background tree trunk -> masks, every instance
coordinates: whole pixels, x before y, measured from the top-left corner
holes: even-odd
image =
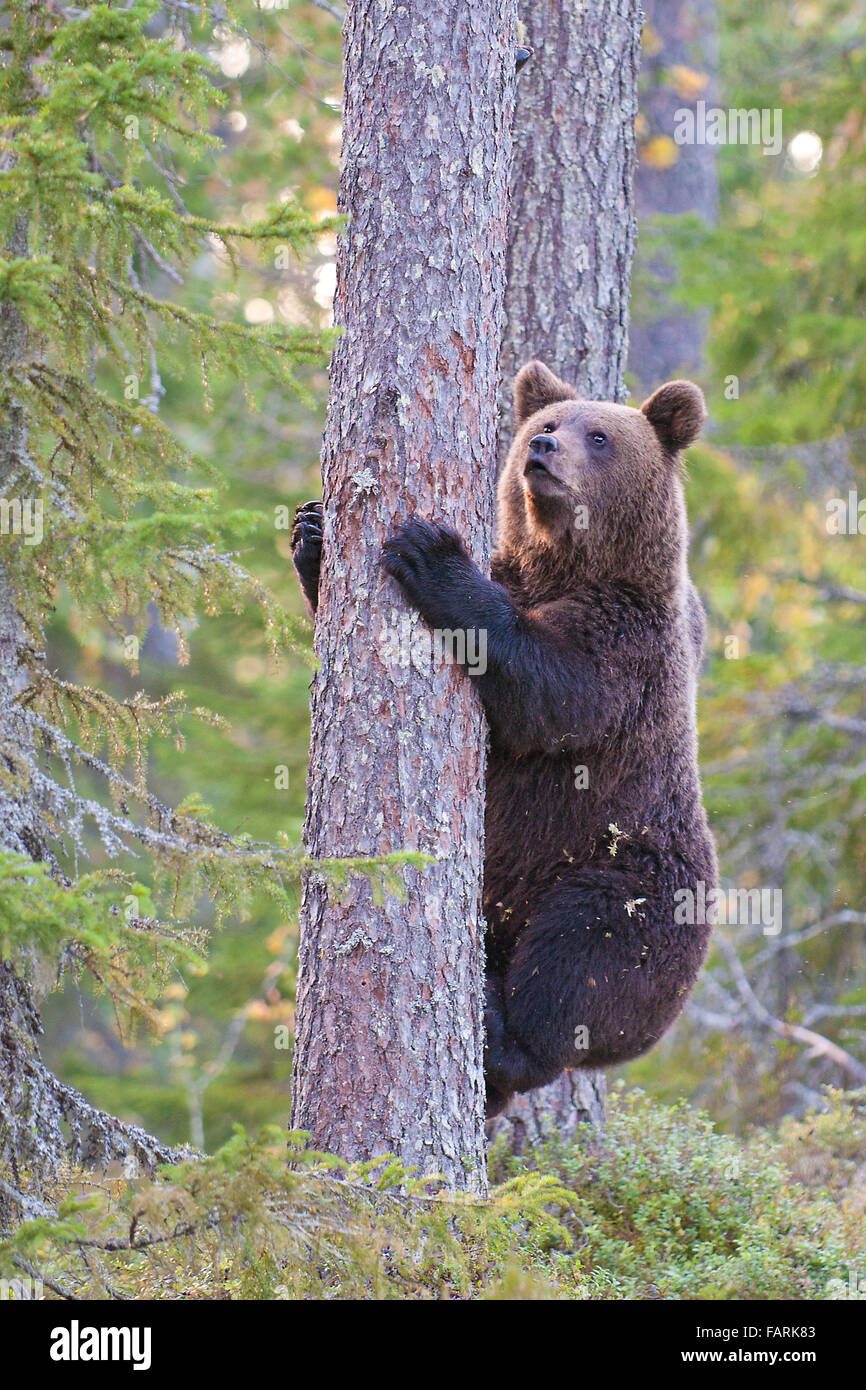
[[[502,361],[506,394],[512,377],[526,359],[538,356],[591,399],[624,400],[628,337],[630,276],[636,233],[633,190],[641,12],[637,0],[586,0],[585,4],[552,5],[549,0],[526,0],[520,11],[534,56],[520,77],[517,105],[505,332]],[[503,435],[506,444],[510,435],[510,399],[504,399]]]
[[[485,1190],[482,1053],[484,729],[481,707],[463,674],[436,661],[428,673],[387,657],[382,632],[395,626],[414,637],[427,635],[379,569],[380,546],[395,521],[415,513],[456,525],[480,565],[487,566],[493,514],[493,471],[513,109],[515,20],[512,0],[448,0],[432,9],[395,8],[389,0],[354,0],[348,8],[344,37],[346,87],[340,208],[352,219],[339,247],[336,319],[345,329],[333,359],[323,458],[324,546],[316,645],[320,666],[314,683],[306,842],[312,856],[380,855],[406,848],[430,854],[436,863],[404,872],[406,899],[374,903],[367,878],[354,875],[340,891],[313,873],[303,896],[292,1124],[311,1132],[313,1145],[354,1160],[391,1153],[427,1172],[441,1172],[454,1189]]]
[[[642,131],[635,187],[639,222],[656,214],[695,213],[710,224],[717,220],[719,191],[716,147],[708,144],[674,145],[675,113],[680,109],[694,109],[698,99],[715,106],[718,95],[718,48],[716,28],[716,0],[648,0],[644,48],[644,80],[641,99]],[[707,315],[674,304],[656,287],[632,318],[629,367],[644,395],[671,377],[697,375],[703,365]],[[648,259],[647,270],[670,284],[676,276],[676,267],[657,254]],[[636,266],[636,280],[641,280],[641,255]],[[668,164],[665,153],[676,160]]]
[[[518,84],[503,362],[501,457],[507,450],[511,432],[511,380],[523,362],[538,356],[589,398],[624,401],[628,336],[630,275],[636,235],[633,191],[641,14],[638,0],[587,0],[586,4],[554,6],[547,0],[525,0],[521,7],[528,45],[535,51]],[[568,1139],[580,1120],[603,1121],[605,1085],[602,1073],[567,1072],[548,1086],[513,1100],[506,1113],[488,1126],[492,1138],[504,1134],[518,1153],[551,1132]]]
[[[39,1180],[49,1165],[41,1159],[55,1136],[41,1131],[32,1121],[40,1110],[29,1073],[29,1060],[37,1052],[39,1027],[33,985],[5,961],[0,961],[0,1163],[16,1176],[19,1167],[32,1166]],[[5,565],[0,564],[0,756],[8,770],[20,767],[20,721],[16,717],[15,699],[28,680],[22,656],[24,637],[14,589]],[[33,466],[29,458],[27,428],[22,409],[14,404],[0,423],[0,495],[8,499],[33,494]],[[11,794],[0,782],[0,852],[43,859],[44,851],[37,808],[27,791]],[[0,306],[0,370],[9,381],[20,371],[27,347],[26,323],[16,305],[5,300]],[[5,252],[15,258],[27,255],[27,225],[20,217]],[[0,1230],[9,1228],[19,1212],[9,1205],[8,1194],[0,1190]],[[22,541],[11,535],[3,541],[8,548]],[[8,156],[0,160],[0,169],[8,167]],[[33,755],[29,743],[23,754]]]

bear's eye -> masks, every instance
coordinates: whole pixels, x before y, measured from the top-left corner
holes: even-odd
[[[551,433],[555,432],[556,425],[552,423],[547,423],[543,428],[542,432],[547,433]]]
[[[607,437],[605,433],[599,430],[590,432],[589,437],[591,442],[599,447],[607,443]]]

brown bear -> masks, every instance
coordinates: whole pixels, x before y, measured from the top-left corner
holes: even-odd
[[[687,571],[687,525],[678,454],[696,438],[706,417],[703,395],[694,384],[677,380],[660,388],[640,409],[585,400],[538,361],[523,367],[515,382],[516,436],[499,482],[499,537],[490,580],[481,573],[455,532],[434,522],[414,519],[400,526],[383,546],[383,565],[432,630],[484,630],[487,666],[466,667],[483,701],[489,727],[484,898],[487,927],[486,1075],[488,1115],[499,1113],[514,1092],[542,1086],[568,1067],[605,1067],[640,1055],[656,1042],[681,1010],[706,953],[710,928],[677,908],[717,885],[716,855],[701,801],[694,701],[704,638],[704,613]],[[296,517],[294,557],[306,598],[315,609],[321,541],[321,505],[307,504]]]

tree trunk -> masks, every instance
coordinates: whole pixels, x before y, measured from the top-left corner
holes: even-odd
[[[27,683],[26,667],[23,660],[24,636],[15,590],[6,566],[0,564],[0,749],[7,755],[17,751],[22,736],[15,706],[16,697]],[[9,499],[35,496],[38,474],[29,454],[27,424],[22,406],[13,401],[0,422],[0,495]],[[41,859],[44,855],[38,811],[27,793],[8,794],[0,783],[0,850]],[[13,301],[3,301],[0,305],[0,371],[6,381],[13,381],[26,356],[28,335],[24,318]],[[19,218],[6,250],[11,257],[24,258],[27,254],[27,228],[23,219]],[[4,543],[9,547],[22,542],[12,535]],[[6,161],[0,160],[0,170]]]
[[[640,105],[644,123],[636,179],[636,207],[641,222],[655,214],[695,213],[711,225],[718,216],[717,149],[711,145],[662,145],[676,159],[672,164],[650,157],[658,138],[672,142],[677,109],[694,108],[699,98],[712,107],[717,99],[718,56],[716,30],[716,0],[647,0],[647,50],[644,61],[646,79]],[[657,287],[650,296],[650,304],[632,321],[630,368],[645,394],[667,379],[698,374],[703,364],[707,314],[676,305]],[[653,255],[646,270],[671,284],[677,269],[662,256]],[[641,276],[640,256],[635,274]]]
[[[520,11],[534,55],[518,85],[503,362],[503,424],[499,455],[507,452],[511,419],[510,382],[523,362],[538,356],[588,398],[621,401],[626,396],[624,376],[628,345],[630,274],[635,242],[634,194],[635,142],[641,15],[639,0],[589,0],[583,5],[552,6],[549,0],[526,0]],[[578,1120],[603,1121],[605,1085],[602,1073],[567,1072],[544,1089],[514,1098],[505,1114],[488,1126],[491,1137],[505,1135],[517,1153],[550,1134],[570,1138]]]
[[[354,1160],[394,1153],[425,1173],[442,1173],[451,1188],[484,1191],[483,963],[482,879],[485,733],[481,707],[464,676],[446,663],[398,660],[387,639],[429,642],[429,635],[380,570],[380,547],[395,521],[416,513],[455,525],[482,567],[487,565],[493,514],[493,470],[513,108],[515,20],[512,0],[442,0],[435,8],[396,7],[391,0],[350,0],[344,35],[346,86],[340,207],[351,219],[340,242],[335,317],[345,331],[334,354],[323,457],[324,543],[316,641],[320,665],[314,684],[306,843],[311,856],[377,856],[404,849],[427,853],[436,862],[403,871],[406,898],[375,902],[367,877],[354,874],[340,890],[311,873],[303,896],[292,1124],[311,1133],[313,1145]]]
[[[583,4],[555,6],[548,0],[527,0],[520,9],[534,55],[520,78],[517,103],[503,372],[506,388],[524,360],[539,356],[590,399],[622,401],[625,397],[624,372],[627,358],[630,272],[635,242],[633,181],[635,165],[634,121],[636,116],[641,14],[637,0],[588,0]],[[510,400],[505,402],[505,443],[510,432]]]

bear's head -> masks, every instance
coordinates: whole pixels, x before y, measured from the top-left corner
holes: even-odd
[[[707,416],[703,394],[693,382],[673,381],[661,387],[639,408],[585,400],[537,360],[523,366],[515,381],[516,435],[499,482],[499,550],[526,570],[555,571],[560,579],[624,581],[666,592],[677,586],[684,571],[687,542],[686,515],[678,454],[696,439]]]

